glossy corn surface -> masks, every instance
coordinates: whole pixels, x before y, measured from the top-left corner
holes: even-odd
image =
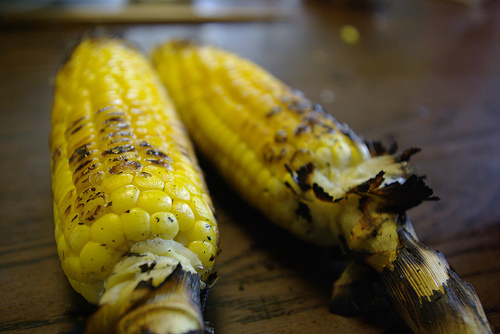
[[[148,274],[141,266],[164,263],[168,273],[154,276],[153,284],[159,284],[178,262],[205,281],[211,272],[218,249],[218,230],[211,202],[191,144],[166,93],[149,63],[138,51],[119,40],[102,37],[88,39],[79,44],[57,75],[51,122],[52,126],[50,140],[55,226],[58,253],[64,271],[73,287],[90,302],[98,303],[103,293],[141,274]],[[132,254],[140,254],[143,262],[131,261]]]
[[[384,149],[379,144],[366,142],[298,92],[292,89],[255,64],[227,51],[212,46],[174,40],[159,47],[152,54],[153,61],[164,84],[172,94],[175,104],[200,151],[214,164],[222,176],[251,204],[267,215],[269,219],[302,238],[319,244],[340,246],[352,259],[352,263],[334,286],[331,309],[348,316],[351,306],[366,302],[364,289],[373,285],[364,283],[368,276],[378,273],[396,309],[415,333],[491,333],[488,322],[479,300],[470,284],[464,283],[452,270],[442,255],[426,247],[419,242],[405,212],[425,200],[431,199],[432,191],[421,178],[409,172],[407,164],[409,157],[418,150],[410,149],[397,155]]]
[[[358,197],[347,195],[350,190],[384,170],[386,180],[395,180],[405,174],[405,165],[397,162],[389,155],[373,157],[370,149],[363,140],[297,91],[292,89],[255,64],[227,51],[207,46],[200,46],[187,42],[171,42],[155,50],[153,60],[163,82],[171,93],[185,123],[190,130],[194,141],[228,180],[248,201],[268,215],[271,219],[302,238],[323,244],[345,245],[351,243],[351,231],[359,219],[357,215]],[[393,226],[387,226],[386,237],[393,250],[398,242]]]

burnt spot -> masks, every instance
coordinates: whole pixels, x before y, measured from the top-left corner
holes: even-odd
[[[171,164],[170,164],[166,161],[162,159],[146,159],[146,161],[157,166],[160,166],[169,169],[171,168]]]
[[[269,163],[273,161],[274,157],[274,151],[268,142],[262,149],[262,156],[264,161]]]
[[[100,165],[98,164],[90,164],[90,165],[83,169],[81,171],[79,175],[78,177],[77,175],[76,181],[83,178],[96,169]],[[76,174],[76,171],[75,172]]]
[[[70,214],[72,207],[71,203],[65,210],[64,213],[65,216],[68,216]]]
[[[148,272],[148,273],[152,270],[153,270],[157,263],[156,261],[155,261],[150,264],[146,263],[145,263],[139,266],[141,273],[145,273]]]
[[[296,175],[295,180],[296,182],[303,191],[309,190],[311,187],[309,179],[310,174],[314,171],[314,167],[312,163],[309,163],[301,167],[296,171]]]
[[[52,156],[51,155],[51,160],[54,162],[58,160],[60,157],[62,153],[62,151],[60,147],[56,147],[58,148],[54,150]]]
[[[333,196],[324,191],[325,190],[316,183],[314,183],[312,187],[314,193],[317,199],[327,202],[333,202]]]
[[[96,220],[96,217],[98,217],[100,213],[104,208],[100,205],[97,205],[93,213],[89,213],[89,216],[84,219],[88,221],[92,221]],[[106,246],[104,243],[103,246]]]
[[[306,123],[301,123],[295,128],[294,133],[295,136],[298,136],[304,133],[309,132],[310,132],[310,128],[309,125],[305,124]]]
[[[135,151],[135,147],[133,145],[129,144],[124,144],[126,145],[117,146],[110,149],[106,150],[102,153],[103,156],[113,154],[120,154],[132,151]]]
[[[109,141],[109,144],[115,144],[124,143],[128,143],[132,141],[131,138],[127,137],[118,137],[120,138],[111,139],[113,140]]]
[[[92,143],[87,143],[75,149],[69,160],[70,163],[74,161],[73,160],[77,159],[77,163],[78,162],[87,157],[91,154],[91,151],[89,149],[92,145]]]
[[[288,154],[290,151],[290,145],[284,145],[282,147],[278,147],[273,143],[268,142],[262,147],[261,152],[263,160],[268,163],[279,162],[285,158]],[[280,143],[284,144],[285,142]]]
[[[80,125],[76,127],[76,128],[72,130],[70,134],[72,135],[79,131],[81,129],[86,125],[84,124],[80,124]]]
[[[126,119],[122,117],[118,116],[113,116],[115,117],[111,117],[106,119],[101,123],[104,125],[111,123],[115,123],[126,122]]]
[[[295,196],[299,196],[298,195],[294,188],[293,188],[289,182],[285,181],[284,184],[286,187],[290,189]]]
[[[129,153],[115,156],[112,158],[111,159],[112,162],[124,162],[128,161],[132,159],[138,159],[139,157],[139,155],[137,153],[133,152],[131,153]]]
[[[377,141],[369,141],[371,142],[366,142],[366,144],[370,152],[370,155],[373,156],[378,156],[383,155],[388,153],[387,149],[386,148],[381,142]]]
[[[354,193],[361,194],[369,192],[372,192],[381,185],[384,180],[384,176],[385,172],[381,171],[374,177],[350,189],[347,193]]]
[[[157,149],[150,149],[146,150],[146,155],[158,157],[168,159],[166,160],[171,160],[166,154],[162,152]]]
[[[285,130],[280,130],[275,134],[275,138],[274,138],[276,143],[283,143],[287,141],[287,134]]]
[[[134,252],[128,252],[130,253],[126,253],[122,255],[120,256],[122,257],[142,257],[146,256],[146,255]]]
[[[271,117],[277,114],[282,111],[282,108],[280,106],[276,106],[272,108],[265,116],[266,117]]]
[[[107,124],[101,129],[100,130],[101,134],[105,132],[107,128],[111,128],[115,131],[118,131],[130,128],[130,124],[125,122],[121,122],[123,123],[113,123]]]
[[[107,133],[105,137],[111,138],[116,137],[131,137],[133,135],[132,132],[128,131],[117,131],[113,132]]]
[[[111,174],[118,174],[126,172],[132,172],[136,173],[140,171],[142,167],[142,166],[139,162],[135,161],[125,161],[123,162],[118,164],[114,166],[109,168],[110,175]]]
[[[114,106],[108,106],[101,108],[96,111],[95,113],[96,115],[101,113],[104,112],[111,110],[115,108]]]
[[[126,113],[124,111],[120,110],[115,110],[117,111],[113,111],[106,114],[107,117],[117,117],[126,116]]]
[[[334,128],[333,128],[327,124],[321,122],[316,124],[315,124],[312,129],[315,136],[320,137],[326,134],[334,132]]]
[[[92,160],[86,160],[86,161],[79,165],[75,170],[75,172],[77,172],[84,168],[88,165],[92,163]]]
[[[306,221],[311,222],[312,222],[312,217],[310,212],[310,208],[305,203],[301,202],[300,201],[298,207],[295,211],[295,214],[300,217],[304,218]]]
[[[85,125],[83,124],[78,124],[80,123],[89,118],[87,117],[89,116],[84,116],[80,118],[71,123],[68,127],[66,131],[66,133],[68,133],[72,134],[76,132]]]
[[[396,162],[408,162],[413,155],[419,152],[420,152],[421,149],[419,148],[411,148],[406,150],[400,154],[396,156],[395,157]],[[391,151],[390,153],[392,154]]]
[[[140,142],[139,146],[142,147],[152,147],[152,146],[149,142],[145,141],[141,141],[143,142]]]

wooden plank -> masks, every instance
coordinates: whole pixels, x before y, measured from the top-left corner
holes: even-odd
[[[225,7],[211,7],[187,4],[169,4],[165,5],[153,4],[130,4],[125,6],[110,7],[102,6],[54,6],[30,11],[6,10],[2,13],[2,19],[7,23],[46,23],[50,24],[61,23],[176,23],[231,22],[267,21],[291,19],[294,14],[291,8],[283,7]]]

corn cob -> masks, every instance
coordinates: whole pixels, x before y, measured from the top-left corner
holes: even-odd
[[[418,150],[411,149],[399,154],[385,150],[378,144],[366,142],[298,91],[292,89],[255,64],[227,51],[187,41],[172,41],[158,47],[152,54],[153,62],[164,84],[172,94],[174,102],[196,145],[226,179],[249,203],[263,212],[274,222],[303,239],[323,245],[337,245],[354,260],[335,284],[332,295],[332,310],[345,315],[353,297],[352,288],[358,285],[361,278],[351,276],[378,273],[394,303],[396,310],[416,333],[455,333],[462,332],[487,333],[491,330],[479,300],[473,288],[459,279],[440,254],[427,248],[419,242],[405,213],[407,209],[433,198],[431,189],[407,168],[409,157]]]
[[[94,36],[84,39],[76,48],[57,74],[51,119],[52,127],[50,138],[52,181],[56,242],[62,268],[73,288],[91,303],[100,304],[99,310],[88,320],[88,331],[92,333],[184,333],[204,330],[200,293],[208,292],[209,279],[218,250],[218,230],[210,198],[190,142],[185,130],[149,61],[133,47],[118,39]]]

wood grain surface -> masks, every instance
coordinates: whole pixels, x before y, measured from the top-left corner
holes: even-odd
[[[274,1],[273,6],[292,6],[295,14],[291,19],[276,21],[155,24],[123,24],[111,26],[146,52],[153,46],[169,38],[190,38],[212,43],[238,53],[260,64],[290,85],[300,90],[366,138],[386,142],[397,141],[401,149],[417,146],[423,150],[411,160],[415,170],[424,176],[441,201],[426,203],[408,212],[420,239],[429,246],[442,252],[460,276],[474,286],[496,333],[500,331],[500,3],[492,0],[476,7],[458,5],[445,1],[417,0],[377,1],[374,6],[349,6],[346,1]],[[81,333],[85,319],[94,309],[72,290],[60,267],[53,234],[48,141],[54,75],[67,49],[82,32],[92,29],[93,25],[45,22],[16,24],[0,22],[0,333]],[[408,333],[408,329],[395,315],[381,294],[380,304],[359,318],[347,318],[331,314],[327,308],[332,283],[346,264],[339,251],[305,244],[276,227],[238,198],[205,163],[201,161],[218,212],[222,252],[215,265],[220,277],[209,298],[204,316],[215,325],[216,333]],[[341,35],[346,28],[357,37],[354,43]]]

